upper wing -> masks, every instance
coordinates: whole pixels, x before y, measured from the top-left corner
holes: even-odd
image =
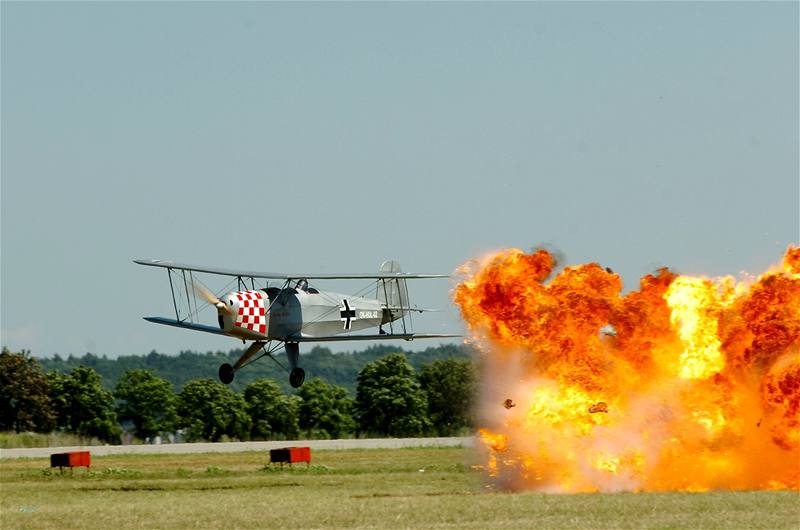
[[[162,260],[135,259],[134,262],[141,265],[158,267],[237,277],[257,278],[290,280],[299,279],[397,279],[432,278],[445,278],[450,276],[445,274],[420,274],[397,272],[384,272],[337,274],[324,274],[276,273],[266,272],[244,271],[221,268],[189,265]]]

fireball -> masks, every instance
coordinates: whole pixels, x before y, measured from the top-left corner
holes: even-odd
[[[758,277],[742,280],[685,276],[663,269],[641,279],[639,289],[623,295],[621,277],[595,263],[565,268],[554,275],[555,261],[547,251],[503,250],[459,267],[460,281],[452,293],[469,330],[469,340],[480,352],[483,370],[479,435],[490,485],[511,489],[533,489],[556,492],[742,489],[800,489],[800,247],[788,247],[781,265]]]

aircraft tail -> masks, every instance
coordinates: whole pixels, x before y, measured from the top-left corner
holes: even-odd
[[[379,279],[377,282],[376,297],[383,305],[387,307],[393,320],[400,318],[403,314],[405,309],[409,307],[408,291],[405,279]],[[397,261],[387,260],[380,266],[380,272],[402,272],[400,265]]]

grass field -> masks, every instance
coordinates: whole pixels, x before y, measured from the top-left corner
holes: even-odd
[[[484,488],[479,474],[470,469],[471,452],[458,448],[424,448],[415,449],[315,451],[313,466],[266,467],[267,454],[254,452],[220,454],[94,457],[92,470],[78,469],[73,474],[50,472],[47,459],[0,460],[0,528],[36,528],[468,528],[800,528],[800,494],[791,492],[747,492],[549,495],[533,493],[491,493]]]
[[[103,442],[93,438],[87,438],[72,434],[55,432],[46,434],[27,432],[20,433],[4,431],[0,433],[0,448],[5,449],[22,448],[45,447],[73,446],[84,445],[102,445]]]

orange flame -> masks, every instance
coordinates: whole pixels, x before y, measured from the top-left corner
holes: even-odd
[[[556,263],[545,249],[528,254],[518,249],[503,250],[459,267],[461,279],[453,294],[469,329],[470,340],[482,352],[483,386],[480,409],[483,425],[479,432],[491,486],[513,489],[531,488],[554,492],[743,489],[800,489],[800,247],[789,247],[780,266],[755,279],[739,282],[730,277],[710,279],[678,275],[664,268],[641,279],[639,290],[622,295],[621,277],[595,263],[566,268],[550,279]]]

